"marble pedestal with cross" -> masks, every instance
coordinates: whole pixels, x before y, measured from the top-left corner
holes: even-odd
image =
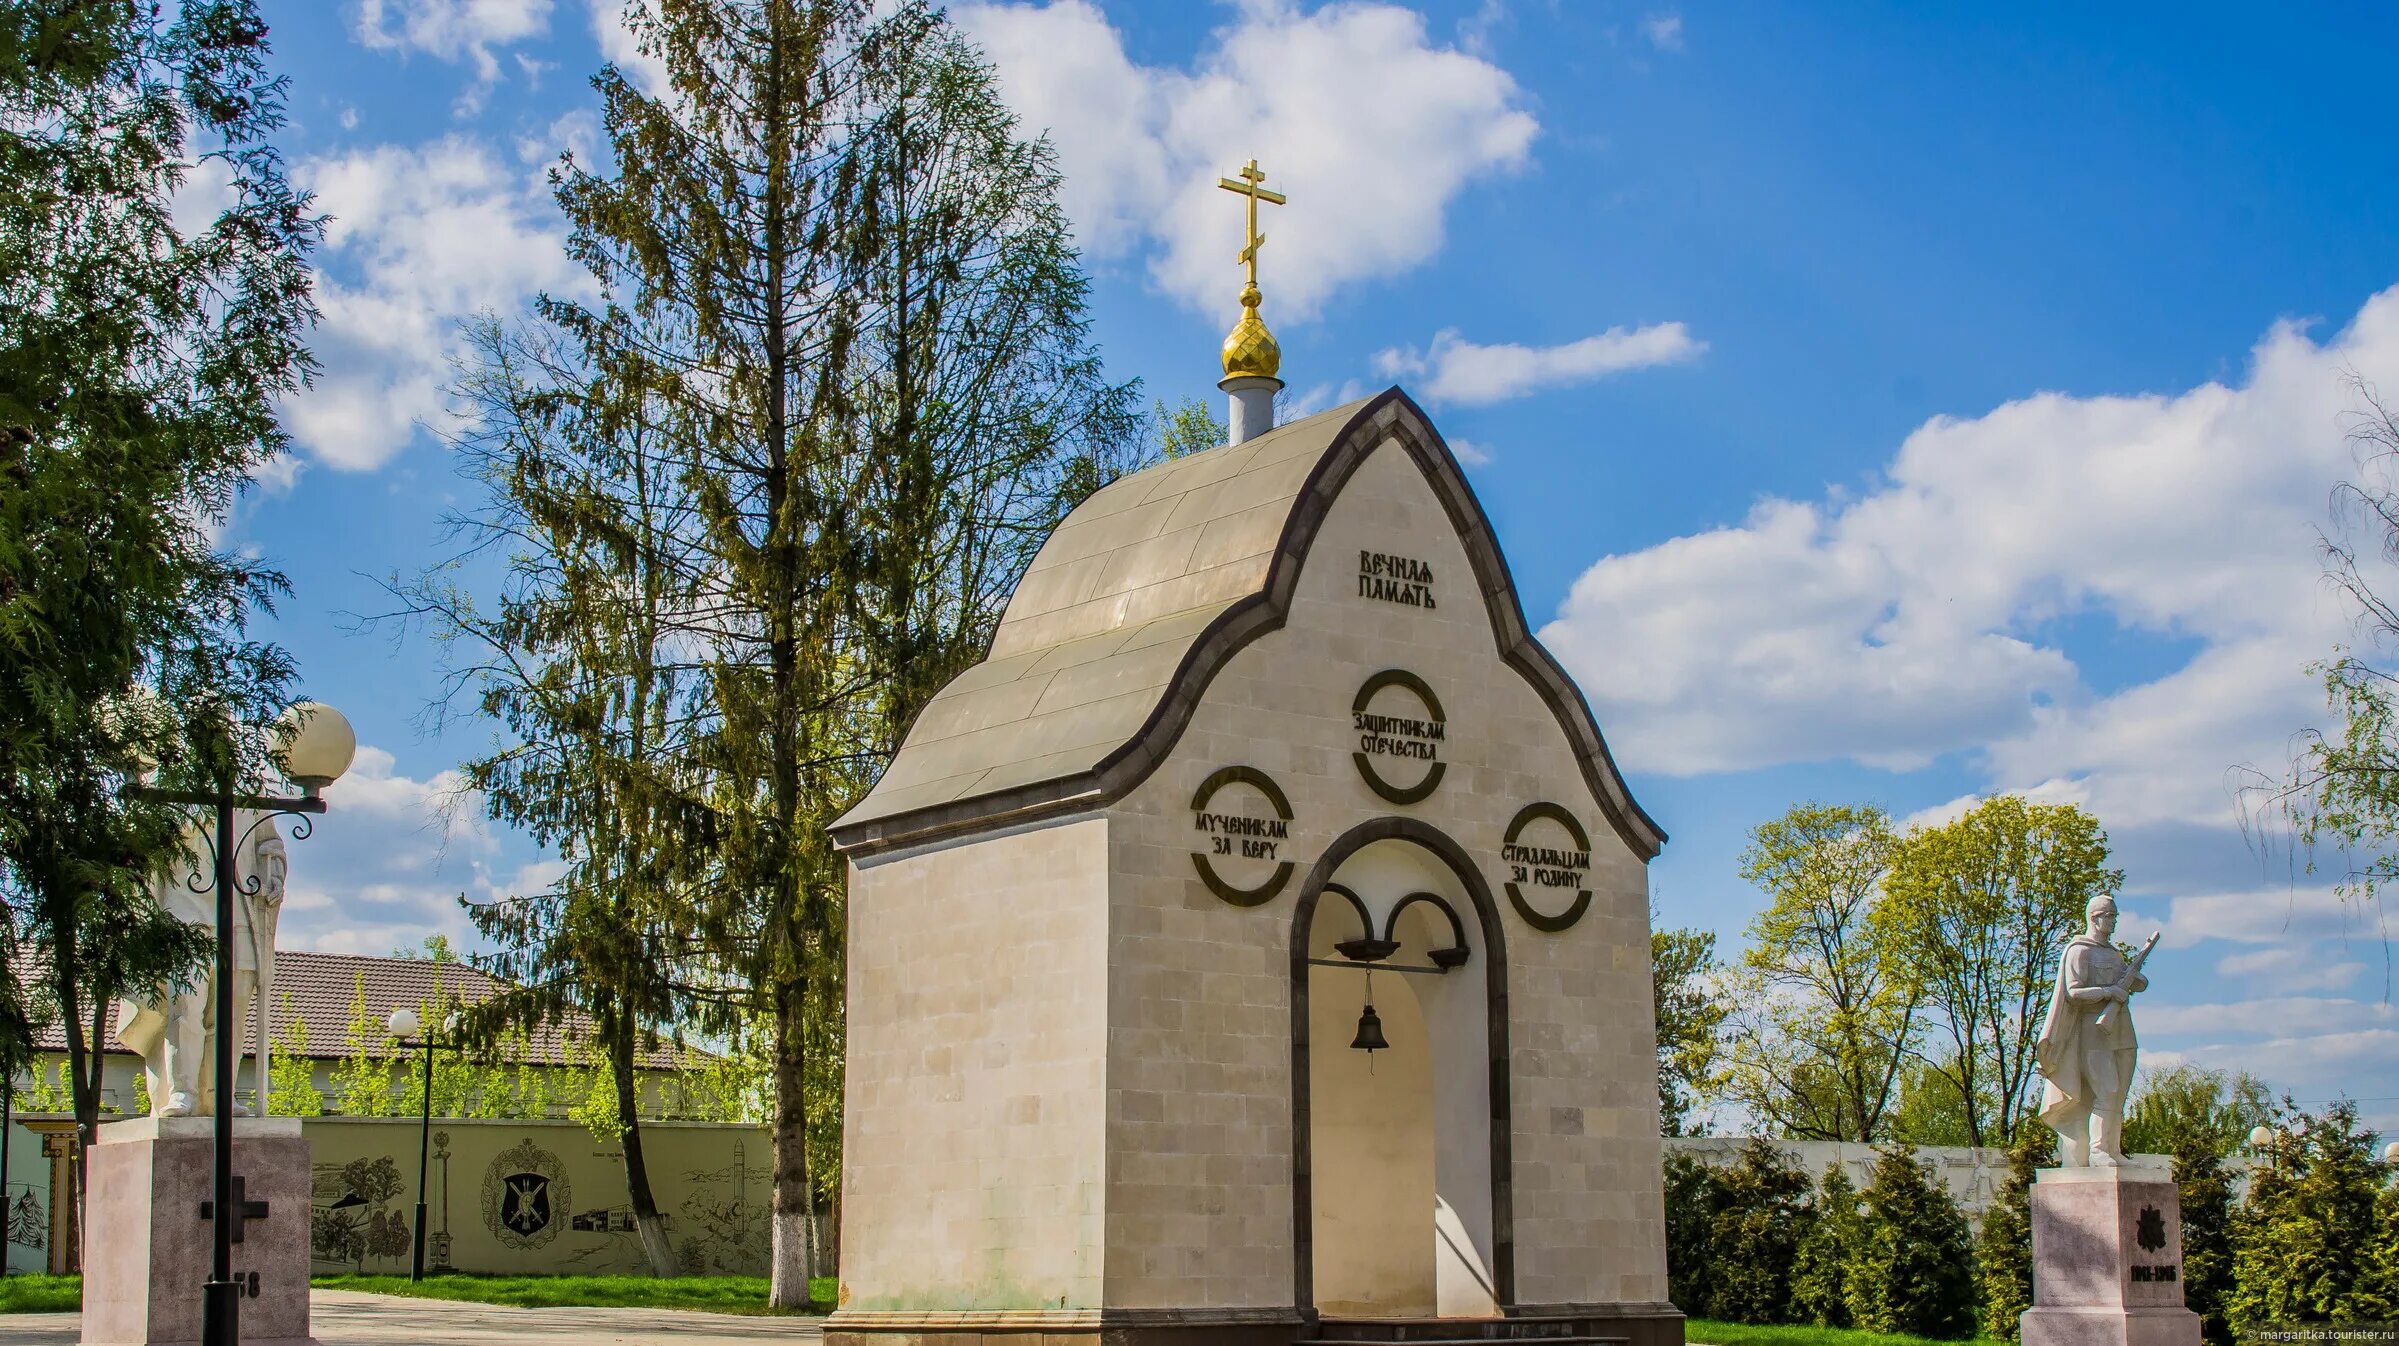
[[[2126,1166],[2041,1169],[2029,1194],[2034,1266],[2033,1307],[2020,1316],[2022,1346],[2200,1346],[2200,1318],[2184,1305],[2178,1189],[2169,1170]]]
[[[203,1287],[211,1275],[213,1222],[202,1213],[212,1194],[214,1120],[206,1117],[148,1117],[102,1125],[87,1161],[82,1341],[88,1346],[164,1346],[202,1339]],[[237,1190],[233,1272],[244,1288],[239,1312],[244,1346],[302,1346],[310,1342],[309,1289],[312,1174],[309,1149],[298,1118],[240,1118],[235,1123],[233,1147]]]

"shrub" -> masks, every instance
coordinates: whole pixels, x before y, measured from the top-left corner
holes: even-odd
[[[1862,1235],[1863,1216],[1856,1189],[1839,1162],[1828,1165],[1817,1194],[1812,1215],[1798,1239],[1792,1266],[1790,1312],[1795,1321],[1833,1328],[1847,1328],[1850,1324],[1847,1296],[1846,1266]]]
[[[1722,1208],[1725,1193],[1722,1180],[1710,1167],[1686,1155],[1668,1154],[1664,1164],[1665,1229],[1670,1301],[1694,1313],[1706,1306],[1712,1290],[1710,1244],[1714,1215]]]
[[[1721,1321],[1760,1324],[1786,1322],[1791,1296],[1791,1271],[1803,1227],[1813,1216],[1808,1175],[1788,1162],[1773,1142],[1762,1137],[1749,1141],[1736,1165],[1717,1174],[1721,1202],[1709,1227],[1710,1283],[1704,1305],[1706,1316]]]
[[[2247,1337],[2255,1327],[2278,1323],[2355,1321],[2367,1317],[2360,1293],[2375,1235],[2375,1208],[2386,1166],[2374,1156],[2375,1133],[2358,1129],[2354,1104],[2343,1099],[2313,1117],[2285,1106],[2290,1119],[2264,1165],[2252,1171],[2250,1195],[2233,1222],[2232,1252],[2234,1283],[2224,1309],[2233,1334]]]
[[[1913,1147],[1900,1145],[1883,1150],[1860,1200],[1863,1209],[1861,1234],[1845,1265],[1846,1297],[1854,1327],[1864,1330],[1939,1338],[1964,1338],[1975,1330],[1975,1308],[1968,1224],[1946,1190],[1929,1182],[1915,1160]]]
[[[2021,1314],[2031,1306],[2033,1270],[2030,1218],[2030,1191],[2038,1169],[2055,1163],[2056,1135],[2045,1125],[2030,1123],[2021,1126],[2009,1153],[2009,1169],[1983,1219],[1976,1241],[1976,1277],[1980,1294],[1983,1333],[2008,1342],[2019,1339]]]

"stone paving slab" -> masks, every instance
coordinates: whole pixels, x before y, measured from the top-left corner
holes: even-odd
[[[639,1346],[666,1342],[674,1346],[735,1346],[750,1343],[818,1343],[822,1337],[822,1319],[810,1317],[757,1317],[643,1308],[525,1308],[319,1289],[313,1293],[311,1323],[315,1339],[324,1346],[506,1346],[535,1342],[572,1342],[582,1346]],[[80,1314],[0,1314],[0,1346],[78,1346]]]

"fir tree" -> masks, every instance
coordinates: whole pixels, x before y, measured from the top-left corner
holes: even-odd
[[[2038,1169],[2055,1163],[2055,1133],[2044,1125],[2021,1127],[2009,1152],[2009,1168],[1991,1207],[1984,1212],[1976,1243],[1976,1277],[1980,1292],[1983,1334],[2006,1341],[2019,1338],[2021,1314],[2032,1305],[2033,1271],[2029,1196]]]
[[[1710,1283],[1702,1306],[1706,1317],[1722,1321],[1765,1324],[1785,1321],[1790,1307],[1792,1270],[1800,1238],[1812,1213],[1809,1195],[1812,1186],[1804,1172],[1790,1164],[1774,1141],[1759,1136],[1746,1145],[1737,1164],[1717,1175],[1720,1204],[1709,1224]]]
[[[1884,1149],[1860,1198],[1863,1211],[1860,1235],[1845,1268],[1847,1298],[1853,1325],[1862,1330],[1940,1338],[1971,1336],[1976,1322],[1968,1225],[1947,1191],[1927,1180],[1909,1145]]]
[[[1791,1276],[1791,1315],[1795,1321],[1833,1328],[1846,1328],[1851,1324],[1847,1288],[1847,1267],[1863,1236],[1863,1213],[1855,1187],[1839,1161],[1828,1164],[1815,1198],[1813,1215],[1797,1242]]]
[[[2272,1323],[2355,1321],[2368,1316],[2360,1297],[2375,1229],[2375,1209],[2386,1165],[2374,1156],[2375,1133],[2358,1130],[2355,1103],[2340,1099],[2316,1115],[2299,1114],[2286,1103],[2287,1120],[2263,1167],[2252,1171],[2249,1196],[2234,1224],[2233,1253],[2234,1285],[2224,1307],[2236,1337]]]

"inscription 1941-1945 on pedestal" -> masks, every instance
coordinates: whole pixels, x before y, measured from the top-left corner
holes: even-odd
[[[1437,608],[1433,590],[1433,568],[1426,562],[1405,556],[1362,550],[1358,554],[1357,593],[1361,596],[1429,610]]]

